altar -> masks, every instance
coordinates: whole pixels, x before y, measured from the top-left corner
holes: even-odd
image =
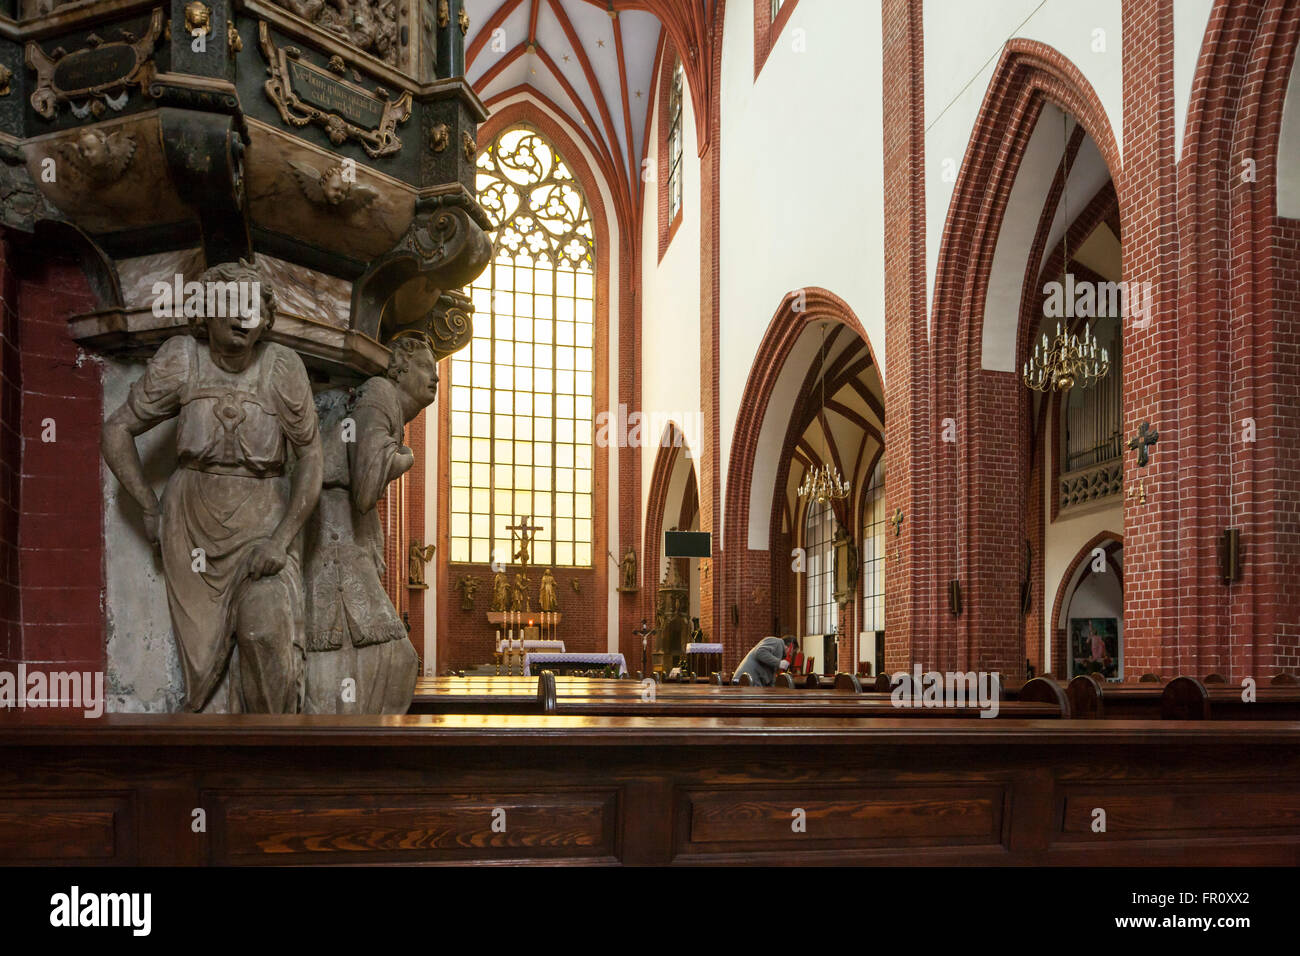
[[[530,652],[523,656],[523,676],[531,676],[544,670],[549,670],[557,674],[565,674],[575,670],[587,671],[609,669],[614,671],[620,677],[627,673],[624,655],[617,653],[576,653]]]
[[[527,675],[525,660],[530,653],[555,653],[564,654],[566,650],[564,641],[556,639],[503,639],[498,640],[496,647],[497,669],[498,674],[514,675],[516,672]]]

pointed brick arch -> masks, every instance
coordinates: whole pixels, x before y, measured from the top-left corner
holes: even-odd
[[[1038,42],[1018,38],[1008,41],[988,88],[966,152],[946,220],[936,272],[931,327],[934,352],[933,421],[912,421],[913,432],[932,436],[929,500],[934,510],[914,531],[914,543],[926,552],[913,563],[908,587],[917,597],[908,610],[912,647],[900,649],[910,660],[941,668],[983,669],[1024,676],[1023,632],[1017,587],[1007,585],[1005,568],[1021,566],[1029,479],[1029,408],[1018,374],[982,368],[983,318],[998,236],[1028,143],[1044,106],[1049,102],[1075,117],[1096,144],[1123,201],[1123,178],[1119,148],[1099,98],[1078,68],[1058,50]],[[961,582],[964,612],[958,617],[948,612],[948,581]],[[947,418],[958,440],[940,441]],[[888,666],[910,662],[892,657]]]
[[[773,586],[774,560],[772,550],[751,551],[749,547],[750,506],[758,444],[769,409],[770,397],[797,341],[808,326],[825,321],[843,324],[864,342],[874,365],[874,352],[864,327],[848,304],[835,294],[819,287],[806,287],[785,295],[756,352],[741,399],[731,445],[724,509],[726,580],[721,583],[722,620],[716,630],[725,647],[725,665],[733,666],[750,646],[769,632],[777,595]],[[794,409],[784,409],[779,413],[792,416]],[[735,605],[735,619],[730,611]]]

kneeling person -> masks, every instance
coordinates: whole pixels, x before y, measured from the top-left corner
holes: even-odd
[[[732,684],[738,684],[742,674],[749,674],[754,685],[763,686],[773,686],[778,672],[788,667],[788,657],[795,640],[792,634],[783,638],[767,637],[754,646],[738,666],[732,678]]]

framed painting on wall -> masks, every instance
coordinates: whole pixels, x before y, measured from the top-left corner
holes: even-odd
[[[1069,622],[1070,650],[1070,677],[1096,672],[1106,679],[1118,679],[1122,674],[1122,664],[1118,618],[1071,618]]]

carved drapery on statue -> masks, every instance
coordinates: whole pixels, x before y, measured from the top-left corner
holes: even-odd
[[[387,376],[370,378],[359,389],[327,391],[316,397],[326,461],[320,505],[306,528],[307,646],[306,712],[313,713],[404,713],[410,705],[419,662],[403,623],[384,588],[384,538],[377,507],[389,483],[404,474],[415,462],[411,450],[402,444],[404,426],[436,397],[437,373],[433,355],[422,337],[404,337],[393,344],[393,356]]]
[[[296,536],[320,492],[321,443],[309,382],[301,360],[288,348],[258,341],[274,322],[274,295],[263,285],[256,315],[208,316],[206,342],[187,335],[171,338],[157,352],[123,404],[104,424],[103,447],[107,464],[144,512],[146,529],[161,551],[169,607],[186,686],[186,708],[196,711],[293,713],[301,707],[304,647],[302,578]],[[145,478],[133,437],[175,417],[178,467],[167,483],[160,506]],[[249,283],[261,281],[251,266],[228,264],[205,272],[206,282]],[[291,481],[284,473],[294,457],[297,461]]]

